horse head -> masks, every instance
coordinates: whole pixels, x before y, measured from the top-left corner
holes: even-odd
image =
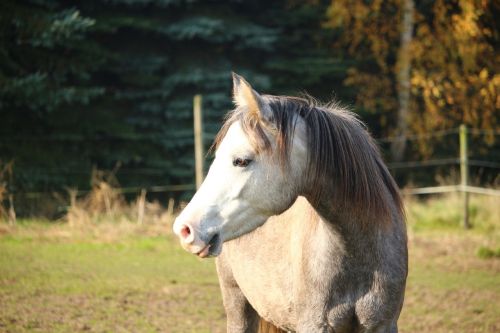
[[[215,158],[203,183],[190,202],[177,218],[173,228],[174,232],[180,239],[182,246],[188,251],[201,257],[216,256],[221,252],[223,243],[248,233],[262,225],[270,216],[279,214],[290,207],[302,190],[307,161],[306,128],[298,115],[291,114],[286,120],[274,112],[270,105],[271,96],[261,95],[254,90],[247,81],[237,74],[233,74],[233,95],[236,108],[229,115],[214,143]],[[286,131],[280,130],[284,122],[289,124],[285,127],[294,129]]]

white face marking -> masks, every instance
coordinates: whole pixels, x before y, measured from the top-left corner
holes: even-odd
[[[289,208],[299,193],[307,159],[305,143],[305,126],[299,121],[296,128],[294,138],[290,152],[290,167],[283,171],[274,156],[274,140],[272,135],[268,135],[273,148],[272,152],[257,154],[245,133],[238,122],[231,125],[226,135],[218,147],[215,159],[202,185],[188,205],[177,218],[174,225],[174,232],[178,235],[186,234],[185,226],[189,226],[189,237],[181,238],[181,242],[186,249],[203,257],[207,255],[219,255],[223,242],[236,238],[255,229],[264,223],[270,216],[278,214]],[[237,159],[250,160],[247,166],[235,166],[232,162]]]

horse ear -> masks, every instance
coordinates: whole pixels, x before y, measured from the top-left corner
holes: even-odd
[[[264,100],[251,86],[243,77],[233,72],[232,74],[233,78],[233,99],[235,104],[239,107],[247,107],[249,112],[259,118],[263,120],[269,120],[270,116],[270,111]]]

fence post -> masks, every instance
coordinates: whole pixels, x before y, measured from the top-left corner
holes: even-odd
[[[460,156],[460,172],[461,176],[460,189],[462,193],[463,205],[463,226],[466,230],[470,228],[469,219],[469,193],[467,192],[468,178],[468,158],[467,135],[467,128],[463,123],[459,129]]]
[[[195,168],[196,190],[200,187],[203,180],[203,139],[202,116],[202,106],[201,108],[202,100],[202,95],[198,94],[194,96],[193,102],[194,124],[194,135],[195,157]]]
[[[145,211],[146,193],[147,193],[145,189],[141,189],[140,195],[137,200],[138,214],[138,224],[141,225],[143,224],[144,215]]]
[[[9,223],[11,224],[15,224],[16,222],[16,215],[14,205],[13,193],[8,195],[9,206],[8,215]]]

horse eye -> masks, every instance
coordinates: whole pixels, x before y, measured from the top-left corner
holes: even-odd
[[[236,158],[233,161],[233,166],[242,167],[247,167],[250,163],[253,160],[248,159]]]

